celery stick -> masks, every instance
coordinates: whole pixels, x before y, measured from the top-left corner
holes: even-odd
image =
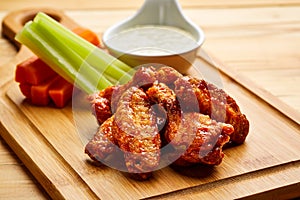
[[[50,41],[56,41],[49,35],[45,35],[36,27],[34,23],[28,23],[20,33],[16,37],[16,39],[27,46],[37,55],[45,62],[61,75],[67,80],[73,82],[80,88],[88,93],[94,92],[96,88],[100,90],[112,84],[104,78],[101,74],[91,67],[71,49],[62,43],[57,44]]]
[[[123,76],[123,80],[130,80],[132,76],[126,73],[127,71],[132,70],[132,68],[100,49],[91,44],[87,42],[83,39],[69,30],[65,28],[59,23],[43,13],[39,13],[35,18],[34,21],[41,29],[45,30],[49,34],[55,35],[57,40],[66,44],[74,49],[81,49],[77,52],[83,59],[88,59],[88,63],[99,71],[103,72],[108,75],[115,79],[119,79]]]
[[[43,30],[39,29],[40,28],[36,24],[32,24],[32,29],[34,29],[36,33],[40,34],[44,41],[47,41],[49,46],[53,46],[51,47],[56,51],[60,52],[60,55],[67,60],[70,65],[75,69],[76,73],[76,78],[75,83],[79,82],[79,86],[83,84],[80,82],[82,82],[86,81],[90,86],[90,88],[95,88],[95,87],[100,90],[112,85],[112,83],[107,80],[101,73],[97,71],[93,68],[83,59],[71,48],[69,46],[62,42],[58,45],[52,42],[56,40],[56,38],[54,35],[48,34],[45,37]]]
[[[103,51],[72,32],[45,14],[40,13],[34,18],[33,22],[27,23],[23,29],[16,35],[16,40],[24,44],[58,73],[70,82],[74,82],[82,89],[88,93],[93,93],[95,89],[100,90],[106,87],[119,82],[123,84],[129,81],[132,77],[133,69],[124,63]]]
[[[38,55],[41,59],[47,63],[51,64],[51,67],[64,78],[69,81],[73,81],[73,79],[75,71],[70,67],[65,67],[70,71],[65,71],[61,69],[63,68],[57,67],[62,64],[67,66],[67,63],[64,63],[64,58],[58,59],[59,55],[59,52],[54,52],[50,53],[50,48],[46,48],[47,44],[41,39],[40,40],[40,36],[34,33],[31,28],[32,23],[31,21],[27,23],[26,23],[22,30],[16,35],[15,39],[26,46],[32,51],[35,53],[40,51],[44,53],[40,55]],[[52,59],[51,55],[54,54],[54,55]]]
[[[50,66],[58,73],[67,80],[72,83],[76,81],[79,86],[81,82],[81,81],[76,79],[76,72],[69,64],[65,59],[65,58],[58,55],[59,54],[54,55],[58,52],[57,51],[53,51],[53,49],[49,46],[36,34],[30,29],[26,29],[22,34],[23,37],[18,38],[20,42],[21,42],[27,46],[46,63]],[[89,83],[85,82],[84,82],[80,88],[89,93],[93,92],[94,88],[94,86],[91,87]],[[62,65],[68,70],[64,70],[64,69],[58,66]],[[55,52],[53,56],[50,51]],[[43,52],[43,55],[42,55],[38,52]],[[43,48],[46,47],[47,45],[47,48]]]

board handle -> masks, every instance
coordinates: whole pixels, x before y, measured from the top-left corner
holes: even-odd
[[[57,21],[64,25],[70,29],[73,29],[79,26],[78,24],[66,15],[60,10],[48,8],[39,8],[34,9],[27,9],[19,10],[11,12],[5,16],[2,22],[2,35],[5,37],[13,44],[19,49],[21,46],[21,44],[15,40],[15,36],[22,28],[25,24],[27,22],[33,19],[38,12],[43,12],[55,19]]]

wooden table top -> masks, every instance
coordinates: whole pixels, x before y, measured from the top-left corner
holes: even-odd
[[[225,64],[247,77],[291,107],[300,112],[300,39],[300,0],[236,0],[232,1],[218,0],[213,1],[203,0],[199,1],[189,0],[179,0],[183,8],[184,13],[204,30],[206,37],[203,47],[214,55]],[[35,7],[52,7],[64,10],[66,14],[82,25],[100,33],[104,31],[113,24],[133,14],[143,4],[142,0],[135,1],[119,0],[112,1],[96,0],[85,1],[73,0],[60,1],[56,0],[49,1],[26,0],[24,4],[14,0],[2,0],[0,4],[0,20],[10,11],[22,8]],[[0,199],[45,199],[49,198],[43,189],[0,136]],[[5,39],[0,37],[0,67],[6,63],[16,55],[15,48]]]

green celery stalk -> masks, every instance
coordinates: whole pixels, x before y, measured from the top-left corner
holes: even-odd
[[[74,48],[70,48],[66,43],[62,42],[58,43],[61,45],[57,45],[56,42],[54,43],[57,39],[53,34],[45,34],[44,30],[39,28],[41,27],[34,23],[31,25],[33,30],[34,29],[36,33],[38,33],[44,41],[46,41],[48,45],[52,47],[56,52],[60,52],[60,55],[68,61],[72,66],[76,72],[76,79],[77,83],[78,81],[82,82],[82,80],[88,81],[90,87],[95,87],[100,90],[112,85],[113,84],[109,81],[107,79],[102,73],[97,71],[95,68],[91,67],[89,63],[78,55]],[[80,83],[79,87],[82,84]]]
[[[16,36],[16,40],[25,45],[59,74],[70,82],[75,83],[80,88],[88,93],[92,93],[96,90],[101,90],[113,84],[117,84],[119,80],[123,84],[130,80],[134,71],[132,68],[88,42],[63,26],[50,17],[43,13],[38,13],[33,21],[27,23],[23,28]]]
[[[37,55],[46,63],[50,66],[59,74],[63,77],[70,82],[74,84],[83,90],[88,93],[92,93],[96,90],[100,90],[112,84],[103,76],[93,68],[87,65],[87,63],[69,48],[60,43],[59,44],[53,43],[53,38],[49,37],[49,35],[46,35],[37,28],[34,23],[28,22],[24,27],[21,32],[17,34],[16,39],[25,45],[30,49]],[[67,50],[68,54],[64,53],[62,49]],[[80,72],[78,65],[80,65]]]
[[[122,80],[129,81],[133,75],[127,74],[128,70],[129,71],[133,69],[127,65],[119,60],[93,45],[64,27],[59,23],[50,17],[43,13],[38,13],[34,20],[38,27],[43,30],[48,34],[54,35],[57,40],[70,46],[74,49],[81,49],[77,52],[82,58],[87,59],[87,62],[99,72],[103,72],[108,75],[117,80],[123,77]]]

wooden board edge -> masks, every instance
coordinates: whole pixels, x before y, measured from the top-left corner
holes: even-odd
[[[1,136],[27,168],[30,172],[37,180],[49,195],[52,199],[70,199],[74,198],[85,199],[98,199],[98,198],[76,172],[60,157],[52,146],[48,144],[46,140],[42,138],[41,134],[24,114],[16,108],[13,110],[8,109],[7,106],[14,107],[16,106],[7,99],[2,98],[0,101],[0,106],[1,110],[0,115],[0,130]],[[40,145],[41,147],[39,153],[32,148],[24,149],[22,143],[32,143],[32,145]],[[22,126],[18,126],[12,127],[7,125],[6,121],[9,121],[14,120],[18,123],[22,123]],[[50,165],[45,164],[39,165],[38,162],[46,162],[44,161],[56,163],[56,169],[51,169]],[[17,133],[26,134],[26,137],[22,137]],[[33,155],[41,155],[33,158]],[[40,166],[44,166],[44,169],[41,169]],[[43,149],[47,149],[47,151]]]
[[[288,199],[300,197],[300,161],[294,161],[287,163],[251,172],[220,180],[206,184],[184,189],[147,198],[143,200],[149,200],[154,199],[158,200],[165,199],[172,199],[176,198],[185,199],[205,199],[209,198],[213,196],[217,199],[227,198],[238,199]],[[282,182],[278,181],[276,185],[269,184],[273,180],[283,180]],[[254,187],[252,188],[248,186],[252,184],[253,185],[263,185],[259,189]],[[293,176],[293,180],[285,180],[286,175]],[[239,188],[238,189],[243,192],[238,194],[234,192],[235,188]]]
[[[239,198],[239,199],[248,200],[259,200],[272,199],[276,199],[280,200],[280,199],[284,200],[289,199],[298,199],[300,196],[300,182],[296,183],[285,186],[278,188],[263,192],[247,196],[243,198]]]

